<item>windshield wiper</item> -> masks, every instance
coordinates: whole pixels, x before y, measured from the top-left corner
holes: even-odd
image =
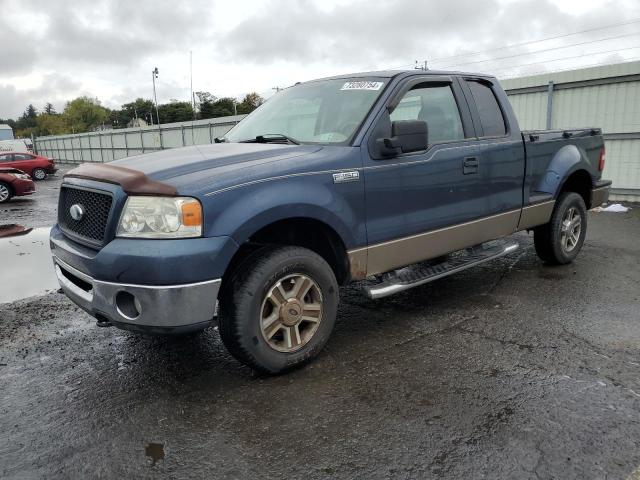
[[[300,145],[300,142],[293,138],[283,134],[263,134],[255,137],[255,139],[247,140],[242,141],[242,143],[281,143],[285,142],[291,144]]]

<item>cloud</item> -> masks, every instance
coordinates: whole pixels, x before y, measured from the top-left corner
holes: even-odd
[[[82,92],[80,83],[68,75],[54,74],[43,75],[41,84],[31,88],[19,89],[14,85],[8,84],[0,84],[0,95],[2,111],[0,111],[0,118],[5,118],[4,112],[14,112],[11,116],[15,118],[24,111],[28,104],[32,104],[40,111],[46,103],[52,103],[57,110],[61,112],[67,100],[83,94],[88,94],[88,92]]]
[[[263,91],[300,80],[345,72],[409,66],[415,60],[428,60],[430,67],[502,72],[531,71],[607,61],[605,54],[591,58],[587,54],[568,62],[544,64],[548,59],[639,45],[618,55],[622,59],[640,56],[640,36],[547,53],[529,54],[541,46],[563,45],[622,32],[640,32],[638,23],[506,50],[519,54],[515,59],[494,60],[503,50],[468,56],[468,52],[475,52],[620,22],[640,16],[640,4],[635,0],[492,0],[429,2],[422,0],[389,0],[376,2],[361,0],[244,0],[238,3],[219,0],[195,0],[177,3],[173,0],[66,0],[60,3],[49,0],[3,0],[3,14],[0,19],[0,117],[19,115],[28,103],[68,100],[86,92],[113,108],[138,96],[151,98],[151,68],[159,66],[158,101],[163,102],[173,98],[189,100],[189,50],[194,52],[194,89],[210,91],[218,96],[238,95],[249,90]]]
[[[546,0],[503,1],[499,0],[449,0],[445,2],[425,2],[418,0],[396,0],[377,3],[363,0],[342,3],[329,10],[310,0],[293,3],[282,0],[270,0],[222,37],[226,62],[251,62],[262,65],[284,60],[292,64],[330,63],[344,66],[363,65],[395,67],[413,59],[421,61],[427,59],[432,67],[476,70],[502,66],[510,62],[464,63],[490,58],[496,54],[450,59],[445,57],[493,48],[621,22],[619,11],[624,10],[626,19],[640,16],[640,3],[600,2],[594,9],[580,8],[567,13],[558,2]],[[607,30],[559,40],[565,44],[606,35]],[[533,44],[512,51],[521,52],[520,64],[535,59],[525,53],[541,46]],[[637,24],[607,31],[613,32],[638,30]]]
[[[26,37],[21,35],[12,25],[4,25],[0,22],[0,58],[0,70],[3,75],[19,75],[30,71],[37,59],[36,48]]]

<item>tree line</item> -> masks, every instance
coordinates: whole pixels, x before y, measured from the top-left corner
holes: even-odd
[[[105,129],[116,129],[158,123],[158,117],[161,124],[244,114],[248,114],[263,103],[264,99],[255,92],[247,94],[240,103],[235,98],[226,97],[218,98],[208,92],[195,92],[195,107],[189,102],[174,100],[158,105],[157,114],[154,103],[150,100],[141,98],[122,105],[120,109],[110,109],[103,107],[98,99],[86,96],[79,97],[66,103],[64,110],[59,114],[51,103],[47,103],[40,112],[30,103],[18,119],[0,119],[0,124],[8,124],[13,128],[16,138],[35,136],[57,135],[73,133],[81,133]]]

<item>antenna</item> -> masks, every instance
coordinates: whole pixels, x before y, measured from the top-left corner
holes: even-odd
[[[191,49],[190,52],[190,84],[191,96],[190,94],[192,106],[193,119],[195,120],[196,116],[195,103],[195,99],[193,89],[193,68],[192,70],[193,64],[193,57]]]

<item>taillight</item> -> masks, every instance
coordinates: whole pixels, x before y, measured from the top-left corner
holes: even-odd
[[[605,164],[605,147],[603,146],[600,153],[599,161],[598,166],[598,170],[602,172],[604,170]]]

